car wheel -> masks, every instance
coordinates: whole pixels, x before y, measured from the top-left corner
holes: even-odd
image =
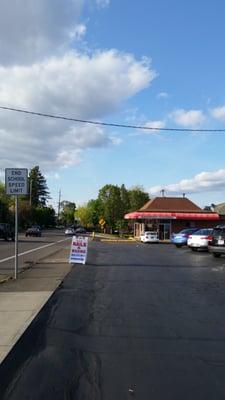
[[[180,244],[176,244],[176,246],[177,248],[181,248],[183,246]]]
[[[213,256],[217,258],[218,258],[222,255],[219,253],[213,253]]]

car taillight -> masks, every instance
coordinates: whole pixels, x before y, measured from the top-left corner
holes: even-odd
[[[210,235],[205,238],[209,241],[212,241],[213,237]]]
[[[192,238],[192,235],[188,235],[188,238]]]

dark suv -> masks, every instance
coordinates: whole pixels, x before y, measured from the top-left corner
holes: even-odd
[[[11,226],[10,224],[6,223],[0,223],[0,238],[6,240],[6,241],[10,239],[14,241],[15,239],[15,235],[14,231]]]
[[[209,250],[214,256],[215,257],[219,257],[222,255],[220,254],[225,254],[225,225],[218,225],[218,226],[214,228],[212,234],[212,238],[209,243],[209,247],[208,245]]]
[[[32,225],[31,227],[26,230],[25,235],[26,237],[29,236],[41,237],[42,236],[41,227],[38,225]]]

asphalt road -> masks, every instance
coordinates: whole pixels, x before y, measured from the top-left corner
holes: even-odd
[[[25,268],[31,264],[42,258],[55,251],[55,249],[61,245],[66,241],[72,238],[65,238],[64,232],[55,230],[48,230],[42,232],[42,237],[25,237],[25,234],[19,234],[18,252],[19,254],[19,270]],[[8,241],[0,240],[0,280],[2,275],[13,275],[14,271],[14,267],[15,244],[13,241]]]
[[[151,400],[221,400],[225,398],[225,258],[215,259],[210,255],[203,252],[196,254],[185,248],[177,249],[171,245],[108,244],[92,242],[89,249],[88,266],[75,266],[36,319],[4,364],[0,367],[0,391],[2,400],[38,399],[45,400],[60,400],[64,399],[85,400],[124,400],[128,399]]]

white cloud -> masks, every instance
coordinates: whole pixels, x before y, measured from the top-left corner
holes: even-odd
[[[154,121],[149,121],[143,125],[145,126],[143,127],[150,128],[154,128],[152,129],[145,129],[141,132],[147,133],[145,134],[150,134],[154,132],[159,132],[159,128],[160,129],[165,127],[165,125],[164,121],[156,120]]]
[[[127,99],[148,86],[155,76],[155,72],[152,70],[147,62],[143,60],[137,61],[132,55],[120,53],[115,50],[98,52],[91,56],[72,52],[68,53],[62,57],[54,57],[40,63],[36,63],[30,66],[0,67],[0,100],[2,104],[8,104],[41,110],[48,110],[48,112],[60,112],[64,111],[77,117],[102,117],[108,112],[115,110],[121,102]]]
[[[154,186],[149,188],[149,193],[152,195],[158,195],[162,189],[165,189],[166,193],[175,195],[176,194],[186,193],[187,194],[193,193],[208,192],[216,192],[225,191],[225,169],[221,169],[211,172],[202,172],[196,175],[190,179],[184,179],[177,183],[166,185]]]
[[[163,91],[158,93],[157,98],[166,99],[170,96],[169,95],[167,92]]]
[[[83,38],[86,32],[86,26],[82,21],[83,11],[92,5],[97,8],[109,7],[110,0],[54,0],[54,7],[52,0],[25,0],[15,1],[13,5],[7,0],[2,0],[0,18],[0,105],[27,109],[40,112],[70,116],[80,119],[101,119],[118,109],[124,102],[149,85],[156,75],[152,68],[148,59],[136,60],[133,55],[112,50],[81,53],[75,50],[76,43]],[[121,144],[121,139],[116,135],[105,131],[102,127],[90,125],[37,117],[0,110],[0,169],[10,165],[30,167],[35,164],[40,164],[47,172],[62,166],[74,165],[81,162],[85,149],[98,148]]]
[[[169,116],[176,124],[186,128],[193,128],[198,127],[204,122],[205,118],[205,117],[204,113],[200,110],[190,110],[178,109],[169,114]]]
[[[13,1],[13,7],[11,1],[5,0],[1,0],[0,25],[0,44],[1,64],[5,65],[30,63],[52,54],[62,53],[70,47],[71,41],[77,38],[78,31],[83,27],[82,35],[84,33],[84,25],[80,25],[80,21],[82,10],[86,0],[49,0],[25,0]]]
[[[210,110],[211,112],[212,117],[219,121],[225,121],[225,106],[220,106],[222,107],[218,107]]]
[[[79,24],[75,26],[73,30],[71,30],[70,35],[71,40],[81,40],[86,33],[86,26],[83,24]]]
[[[146,59],[138,61],[130,54],[119,53],[115,50],[98,52],[92,55],[82,54],[75,52],[69,52],[62,57],[52,57],[46,60],[23,66],[0,66],[0,105],[12,106],[22,108],[85,119],[102,118],[119,107],[121,103],[148,86],[155,76],[155,72],[151,68],[149,63]],[[57,167],[73,165],[81,161],[83,150],[87,148],[98,148],[120,143],[118,137],[108,136],[101,126],[83,125],[45,118],[27,116],[6,111],[0,111],[0,167],[4,168],[9,165],[20,166],[30,166],[37,163],[47,170]]]

